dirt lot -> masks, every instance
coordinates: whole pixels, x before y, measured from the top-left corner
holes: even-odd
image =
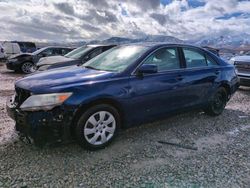
[[[74,143],[41,149],[25,144],[18,140],[14,130],[14,122],[6,115],[5,106],[6,97],[13,93],[13,82],[22,76],[8,71],[0,63],[0,85],[1,89],[0,98],[0,187],[250,187],[250,88],[241,88],[231,99],[222,115],[218,117],[210,117],[201,112],[196,111],[178,115],[153,123],[140,126],[122,131],[116,140],[106,149],[94,152],[86,151]],[[181,144],[173,145],[161,144],[157,141],[166,141]],[[189,149],[184,147],[189,145]]]

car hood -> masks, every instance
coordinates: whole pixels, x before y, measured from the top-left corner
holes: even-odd
[[[54,56],[50,57],[45,57],[41,59],[40,60],[37,64],[37,66],[49,65],[54,64],[61,62],[75,61],[73,60],[75,59],[64,57],[66,56]]]
[[[19,80],[15,83],[15,86],[23,89],[31,91],[33,93],[47,93],[57,91],[61,89],[64,89],[73,86],[81,85],[89,83],[92,83],[97,81],[110,79],[116,75],[116,73],[109,72],[103,71],[99,71],[82,67],[76,66],[68,68],[63,68],[52,70],[46,71],[28,76]]]
[[[32,56],[32,53],[23,53],[19,54],[12,55],[8,58],[11,59],[18,58],[26,56]]]
[[[236,56],[231,59],[233,61],[249,62],[250,64],[250,56]]]

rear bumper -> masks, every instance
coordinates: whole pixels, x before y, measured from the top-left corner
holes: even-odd
[[[49,111],[45,111],[27,112],[22,111],[10,102],[7,102],[6,106],[7,112],[10,117],[15,120],[16,124],[16,131],[27,137],[32,138],[36,144],[40,145],[46,143],[51,143],[58,142],[67,141],[71,139],[71,130],[70,128],[72,120],[72,116],[70,112],[65,111],[59,107],[57,107]]]

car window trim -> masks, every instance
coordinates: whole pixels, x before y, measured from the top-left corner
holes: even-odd
[[[183,68],[183,70],[191,71],[194,70],[202,70],[206,69],[204,70],[209,69],[220,68],[220,66],[216,65],[212,65],[214,66],[205,66],[197,67]]]
[[[188,69],[192,68],[190,69],[196,68],[200,68],[209,67],[207,62],[206,53],[202,50],[198,48],[190,46],[182,46],[184,47],[180,47],[182,48],[183,58],[185,65],[184,69]],[[187,64],[184,51],[184,48],[190,49],[202,55],[204,58],[206,62],[206,66],[192,67],[187,67]]]
[[[136,73],[138,69],[146,60],[148,58],[154,53],[158,50],[165,48],[174,48],[176,49],[179,62],[179,64],[180,68],[176,69],[166,70],[162,71],[152,74],[149,75],[155,75],[159,73],[170,72],[178,70],[182,70],[182,65],[180,56],[178,48],[178,46],[163,46],[161,47],[160,47],[154,50],[143,59],[136,67],[132,72],[131,75],[136,75]],[[146,75],[148,75],[147,73]]]

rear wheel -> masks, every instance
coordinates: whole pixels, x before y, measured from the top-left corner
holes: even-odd
[[[80,145],[88,149],[93,150],[104,148],[106,146],[113,140],[117,133],[117,131],[120,126],[120,117],[118,111],[113,107],[109,105],[103,104],[101,105],[93,106],[85,112],[82,115],[79,119],[76,126],[75,131],[77,140]]]
[[[21,67],[21,71],[26,74],[27,74],[31,73],[35,71],[34,66],[35,65],[31,62],[24,62]]]
[[[208,106],[204,111],[208,114],[214,116],[220,115],[223,111],[225,108],[227,101],[227,93],[225,89],[221,87],[222,88],[219,88],[213,96]]]

